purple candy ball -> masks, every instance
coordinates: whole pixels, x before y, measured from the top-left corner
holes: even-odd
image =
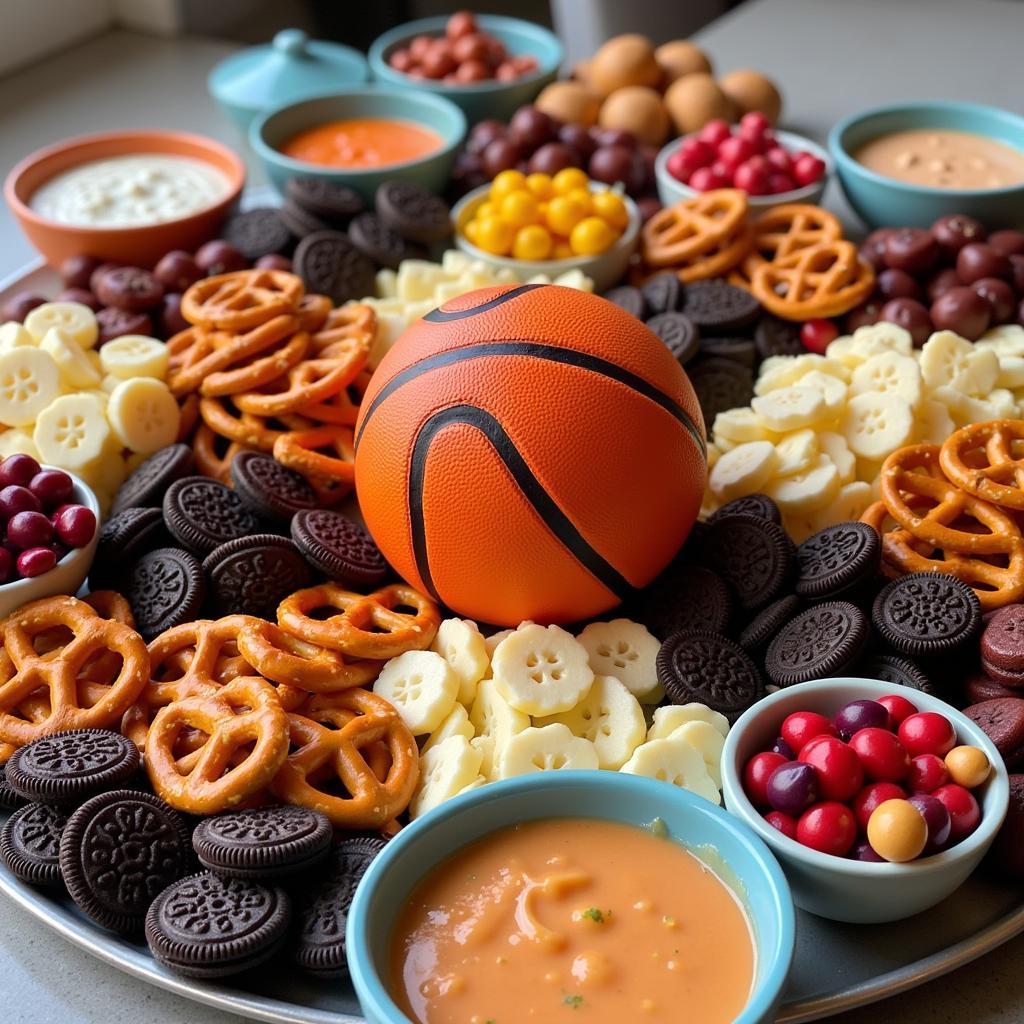
[[[833,722],[841,738],[845,741],[849,741],[853,734],[864,728],[880,728],[888,730],[891,724],[888,710],[882,705],[875,701],[867,699],[859,699],[846,704],[835,716]]]
[[[950,815],[945,805],[936,797],[926,794],[915,794],[908,799],[918,809],[925,821],[928,831],[928,840],[926,848],[927,852],[936,852],[948,842],[952,823]]]
[[[819,789],[816,769],[811,765],[801,762],[790,762],[780,765],[770,776],[766,789],[767,800],[773,809],[796,817],[818,800]]]
[[[866,838],[858,841],[850,852],[849,857],[856,860],[870,862],[884,862],[884,858],[877,854]]]
[[[796,755],[786,740],[782,736],[778,736],[770,749],[781,756],[790,761],[794,760]]]

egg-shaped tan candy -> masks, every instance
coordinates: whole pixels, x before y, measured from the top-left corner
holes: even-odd
[[[718,83],[723,92],[732,100],[740,115],[752,111],[761,112],[773,125],[778,121],[782,106],[782,98],[775,84],[761,73],[750,69],[741,69],[732,72],[719,79]]]
[[[639,34],[625,34],[610,39],[599,48],[590,62],[588,73],[588,81],[603,97],[624,86],[637,85],[656,87],[661,83],[662,71],[655,58],[654,49],[649,39]]]
[[[734,120],[735,110],[733,103],[719,87],[710,74],[699,72],[682,77],[673,82],[665,94],[664,102],[676,132],[681,135],[697,131],[710,120],[721,119],[730,122]]]
[[[548,115],[564,122],[580,124],[588,128],[596,123],[601,103],[600,98],[581,82],[568,80],[552,82],[544,88],[533,104]]]
[[[573,65],[570,75],[571,79],[582,83],[589,84],[590,78],[590,70],[592,59],[581,59]]]
[[[669,131],[669,118],[659,92],[647,86],[627,86],[614,91],[601,105],[598,122],[602,128],[623,129],[629,130],[643,142],[653,146],[662,146]]]
[[[655,49],[655,58],[663,72],[663,85],[666,87],[678,78],[691,74],[701,72],[711,74],[713,70],[710,60],[700,48],[688,40],[674,40],[663,44]]]

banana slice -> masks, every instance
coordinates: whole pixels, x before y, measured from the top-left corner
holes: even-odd
[[[948,330],[933,333],[920,352],[920,367],[925,384],[932,390],[946,385],[969,395],[986,396],[995,385],[999,370],[998,358],[992,348],[977,348],[970,342]]]
[[[373,692],[393,704],[413,735],[425,735],[437,730],[455,706],[459,685],[458,679],[448,662],[438,654],[430,651],[409,651],[386,662],[373,686]],[[474,778],[479,769],[478,763],[471,772]]]
[[[648,740],[663,739],[668,738],[684,725],[696,721],[705,722],[717,730],[723,738],[727,736],[730,728],[728,720],[724,715],[700,703],[692,702],[681,705],[669,705],[656,708],[653,714],[653,720],[647,735]]]
[[[162,342],[154,338],[142,335],[124,335],[108,342],[100,348],[99,356],[104,373],[123,379],[129,379],[135,377],[151,377],[164,380],[167,372],[169,357],[167,346]]]
[[[493,757],[495,749],[501,749],[511,737],[530,727],[531,723],[529,716],[511,707],[499,691],[493,679],[484,679],[478,685],[476,698],[470,712],[470,721],[476,731],[476,740],[489,740],[490,744],[478,744],[481,750],[484,776],[494,778]]]
[[[66,337],[60,328],[51,328],[43,337],[39,344],[40,349],[48,353],[57,364],[62,381],[68,388],[83,389],[98,387],[101,381],[101,375],[94,368],[83,349]]]
[[[545,627],[531,623],[520,627],[497,646],[492,661],[494,680],[499,690],[513,708],[530,715],[545,716],[569,710],[586,695],[593,681],[594,674],[589,665],[587,651],[572,635],[555,625]]]
[[[997,353],[999,368],[996,383],[997,387],[1001,388],[1016,389],[1024,386],[1024,356]]]
[[[940,445],[955,431],[956,426],[949,411],[944,403],[933,398],[926,398],[915,413],[914,437],[917,441]]]
[[[829,344],[826,350],[826,356],[839,362],[852,371],[874,356],[890,350],[909,357],[913,351],[913,341],[909,331],[899,326],[886,321],[860,327],[851,335],[839,337]]]
[[[493,781],[497,779],[495,760],[496,745],[493,737],[485,735],[483,736],[474,736],[470,741],[473,747],[481,756],[480,774],[488,781]]]
[[[1013,418],[1017,413],[1017,406],[1013,393],[1003,389],[993,389],[985,399],[966,394],[950,386],[942,386],[932,391],[932,397],[946,406],[957,427],[962,427],[972,423],[996,419]]]
[[[508,739],[504,746],[496,751],[496,769],[498,778],[508,778],[542,771],[588,769],[596,771],[599,767],[599,758],[595,745],[588,740],[574,735],[566,725],[560,723],[526,729]]]
[[[0,457],[5,458],[12,454],[27,454],[41,462],[38,450],[31,435],[25,431],[18,429],[8,429],[0,432]]]
[[[870,483],[860,480],[853,480],[841,486],[834,500],[823,508],[810,512],[807,516],[810,533],[815,533],[829,525],[839,522],[845,522],[859,519],[868,506],[875,500]]]
[[[112,434],[102,452],[97,458],[77,470],[79,476],[95,491],[113,496],[127,477],[128,471],[121,453],[121,445]]]
[[[921,404],[923,395],[921,370],[914,358],[902,355],[894,351],[887,351],[871,357],[853,372],[850,387],[851,396],[873,392],[894,394],[906,400],[913,410]]]
[[[464,736],[456,735],[450,737],[424,753],[420,761],[420,778],[410,805],[410,815],[414,820],[476,783],[480,773],[480,755]]]
[[[94,396],[82,394],[71,394],[57,397],[38,415],[33,433],[33,440],[44,462],[74,471],[82,469],[104,454],[111,435],[111,431],[100,403]]]
[[[808,427],[784,436],[775,446],[777,462],[774,474],[777,477],[785,477],[808,470],[816,461],[819,454],[819,445],[816,432]]]
[[[448,662],[459,681],[458,701],[467,707],[471,706],[475,698],[477,685],[484,676],[489,666],[489,660],[484,639],[474,621],[452,618],[442,621],[430,649],[441,656]]]
[[[673,733],[671,739],[684,741],[699,752],[704,762],[707,770],[718,791],[722,788],[721,762],[725,739],[715,727],[705,721],[693,721],[684,724]]]
[[[801,514],[821,507],[834,499],[840,487],[838,470],[827,456],[820,454],[814,464],[805,471],[783,478],[777,478],[764,488],[764,493],[771,497],[786,515]]]
[[[619,769],[646,738],[646,722],[642,707],[637,699],[620,680],[612,676],[598,675],[586,697],[570,711],[537,721],[544,725],[562,724],[568,727],[574,735],[585,738],[593,744],[597,752],[599,767],[614,770]]]
[[[37,340],[22,324],[15,321],[8,321],[0,326],[0,353],[19,347],[33,347],[37,346]]]
[[[38,306],[29,313],[24,322],[25,328],[38,340],[42,340],[50,329],[56,328],[62,331],[70,341],[84,349],[94,348],[99,336],[98,324],[95,315],[91,309],[83,304],[72,302],[50,302]]]
[[[709,442],[707,448],[707,458],[706,458],[708,470],[712,469],[719,459],[723,452],[717,445],[715,442]]]
[[[779,388],[752,400],[751,406],[768,428],[781,433],[816,424],[827,415],[825,403],[821,394],[815,389],[795,385],[789,387]]]
[[[835,466],[839,475],[840,483],[844,485],[853,481],[856,473],[856,458],[850,450],[843,436],[834,432],[826,431],[818,434],[818,442],[822,453],[828,456]]]
[[[834,419],[841,414],[847,400],[849,390],[847,384],[833,375],[817,370],[812,370],[801,378],[799,383],[801,387],[809,387],[819,392],[824,402],[827,418]]]
[[[648,701],[659,686],[656,667],[656,661],[661,644],[644,625],[624,618],[609,621],[591,623],[580,633],[578,640],[585,650],[590,667],[596,676],[613,676],[622,683],[631,694],[641,701]]]
[[[515,632],[515,629],[509,628],[496,632],[484,640],[486,652],[489,659],[493,659],[494,652],[500,642]]]
[[[1024,327],[1017,324],[1005,324],[990,328],[980,339],[974,343],[976,348],[992,348],[1000,357],[1009,356],[1024,357]]]
[[[57,365],[49,354],[38,349],[21,346],[0,354],[0,424],[15,426],[26,426],[34,422],[39,414],[61,394],[60,376]]]
[[[107,417],[118,438],[124,446],[135,452],[152,453],[175,442],[178,435],[180,423],[180,410],[176,400],[164,382],[148,377],[139,377],[123,381],[110,394],[107,407]]]
[[[775,437],[764,424],[760,417],[750,407],[740,407],[721,412],[715,416],[712,433],[716,440],[723,438],[736,444],[758,441],[775,441]]]
[[[738,445],[722,454],[710,472],[708,480],[709,488],[719,500],[724,501],[758,491],[774,475],[778,461],[775,445],[768,441],[754,441]]]
[[[859,457],[881,461],[893,451],[909,442],[913,434],[914,421],[911,406],[904,398],[890,393],[879,394],[866,393],[855,396],[849,400],[842,421],[842,432],[850,449]]]
[[[470,722],[467,710],[462,704],[456,703],[438,727],[430,733],[427,740],[421,749],[421,754],[452,736],[462,736],[468,740],[473,740],[475,733],[474,728]]]
[[[815,354],[808,353],[797,356],[770,357],[762,363],[754,390],[756,395],[763,395],[778,389],[796,385],[804,375],[815,370],[835,376],[844,382],[849,380],[849,371],[841,362]]]
[[[651,740],[639,746],[620,770],[625,773],[643,776],[667,782],[701,796],[715,804],[720,804],[721,800],[719,790],[709,773],[701,753],[686,741],[674,736],[670,738]]]

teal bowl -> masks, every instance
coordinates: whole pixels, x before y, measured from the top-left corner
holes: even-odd
[[[828,143],[841,186],[851,206],[871,228],[886,226],[910,226],[926,228],[943,215],[959,213],[975,217],[991,229],[1024,227],[1024,184],[999,188],[966,190],[935,188],[906,183],[872,172],[855,160],[853,155],[860,146],[881,135],[897,131],[932,128],[968,132],[984,136],[1024,152],[1024,117],[1001,109],[972,103],[948,101],[924,101],[878,107],[851,116],[837,123],[830,133]]]
[[[273,186],[283,194],[287,180],[293,177],[324,179],[351,187],[372,203],[376,189],[383,181],[400,180],[416,183],[438,193],[446,189],[455,155],[466,133],[466,120],[458,107],[438,95],[371,88],[323,94],[278,107],[257,117],[250,126],[249,143]],[[335,168],[291,159],[277,149],[298,133],[328,122],[355,118],[377,118],[409,121],[436,131],[444,141],[441,148],[419,159],[372,169]]]
[[[388,56],[418,35],[443,36],[448,16],[435,16],[406,23],[386,32],[376,39],[367,53],[373,78],[388,86],[441,96],[454,102],[465,114],[470,124],[489,118],[507,121],[518,107],[531,103],[543,88],[554,80],[564,57],[563,45],[552,32],[534,23],[514,18],[492,15],[476,15],[477,26],[502,41],[511,56],[527,55],[535,57],[538,63],[536,71],[510,82],[491,80],[461,85],[450,85],[431,80],[413,79],[389,66]]]
[[[682,789],[652,779],[613,772],[560,771],[543,772],[497,782],[453,799],[413,823],[386,846],[359,883],[348,918],[346,942],[352,983],[368,1024],[409,1024],[389,994],[387,980],[392,926],[415,887],[431,870],[467,844],[510,825],[545,818],[593,818],[644,827],[660,817],[673,838],[712,866],[719,857],[726,867],[724,881],[731,885],[745,908],[753,928],[756,951],[755,979],[748,1003],[734,1024],[768,1024],[775,1019],[792,960],[795,936],[795,912],[786,879],[766,845],[751,830],[718,807]]]

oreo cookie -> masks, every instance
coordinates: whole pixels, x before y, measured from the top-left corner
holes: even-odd
[[[734,601],[728,585],[717,573],[705,567],[686,564],[678,561],[671,565],[642,592],[633,609],[632,617],[645,624],[655,637],[663,639],[676,632],[726,632],[733,613]]]
[[[281,218],[277,209],[268,207],[260,207],[233,214],[222,229],[222,237],[248,260],[254,262],[263,256],[285,252],[291,246],[291,234]]]
[[[60,837],[67,821],[67,813],[51,804],[30,803],[11,813],[0,832],[0,860],[17,878],[34,885],[58,885],[62,879],[59,858]]]
[[[762,658],[769,644],[783,626],[800,612],[801,602],[796,595],[786,595],[765,607],[747,624],[738,637],[739,645],[753,657]]]
[[[1008,769],[1015,770],[1024,765],[1024,699],[1013,697],[989,700],[966,707],[963,713],[975,723],[989,738],[1002,756]]]
[[[648,280],[641,288],[641,293],[648,310],[648,315],[655,315],[661,313],[680,310],[684,305],[685,291],[683,285],[675,272],[667,271],[658,274]]]
[[[757,352],[762,360],[777,356],[801,355],[807,351],[802,344],[799,325],[766,313],[761,317],[754,332],[754,341]]]
[[[937,692],[927,674],[914,662],[910,659],[894,655],[880,654],[869,659],[863,669],[863,674],[868,678],[877,679],[931,694]]]
[[[312,576],[308,564],[292,540],[276,534],[254,534],[221,544],[207,556],[201,567],[208,584],[207,598],[212,611],[215,615],[244,614],[275,620],[278,605],[288,595],[311,584]]]
[[[878,594],[872,606],[871,621],[883,641],[894,651],[913,656],[931,656],[947,654],[968,644],[977,634],[981,625],[981,609],[977,596],[969,586],[952,575],[926,572],[907,575],[888,583]]]
[[[816,679],[840,675],[851,670],[865,653],[870,634],[868,619],[862,610],[850,602],[834,601],[816,605],[798,614],[783,626],[769,644],[765,656],[765,671],[773,684],[783,687]]]
[[[697,330],[691,319],[681,312],[668,311],[651,316],[646,323],[647,327],[661,339],[681,365],[686,366],[696,355],[699,349],[699,339]]]
[[[286,199],[311,214],[321,219],[338,225],[345,224],[365,209],[365,204],[359,193],[347,186],[323,177],[293,177],[286,182],[285,189]]]
[[[129,570],[126,596],[130,603],[138,632],[149,642],[161,633],[172,627],[198,618],[206,592],[206,583],[200,561],[189,552],[179,548],[165,547],[149,552],[133,564]]]
[[[656,661],[658,678],[670,700],[678,705],[697,701],[723,714],[732,724],[750,706],[765,696],[764,682],[756,665],[740,646],[720,634],[696,631],[673,633],[662,645]]]
[[[741,337],[701,337],[699,344],[699,350],[702,355],[709,357],[727,359],[753,370],[758,362],[756,347],[751,340]]]
[[[137,507],[159,508],[165,491],[175,481],[194,472],[194,458],[191,446],[175,443],[159,450],[144,461],[127,477],[118,490],[112,504],[111,511],[114,517],[128,508]]]
[[[766,495],[759,493],[753,493],[731,500],[723,505],[708,517],[707,523],[712,524],[723,518],[735,515],[747,515],[762,519],[781,527],[782,521],[781,511],[773,499]]]
[[[417,245],[409,242],[401,235],[388,226],[377,214],[368,212],[361,214],[354,218],[348,227],[348,237],[359,252],[373,264],[396,270],[402,261],[412,258],[423,258],[426,252]]]
[[[386,225],[407,239],[426,245],[444,240],[452,234],[451,215],[449,207],[440,196],[413,182],[392,180],[379,185],[375,194],[375,206],[377,213]]]
[[[122,589],[124,573],[132,560],[142,557],[146,553],[170,542],[161,510],[154,508],[130,507],[108,519],[101,527],[95,555],[89,576],[90,590]]]
[[[683,309],[701,332],[712,333],[729,333],[749,328],[757,322],[761,312],[760,303],[749,291],[721,280],[706,280],[692,283],[687,287]]]
[[[616,305],[637,319],[645,320],[649,314],[647,303],[640,289],[629,285],[623,285],[612,289],[604,293],[602,297]]]
[[[388,576],[389,568],[378,547],[365,529],[341,513],[332,510],[318,509],[298,512],[291,522],[291,537],[308,562],[318,570],[337,582],[357,588],[373,589],[382,584]]]
[[[687,373],[698,400],[708,433],[718,413],[734,408],[749,405],[754,395],[754,381],[752,371],[734,360],[702,356],[692,361],[687,368]]]
[[[7,782],[14,791],[26,800],[60,804],[75,803],[130,778],[139,769],[140,755],[136,745],[116,731],[95,728],[78,730],[42,737],[16,750],[6,765]]]
[[[282,205],[279,212],[281,220],[292,236],[298,239],[317,232],[336,230],[331,222],[324,220],[307,210],[287,199]]]
[[[244,451],[237,454],[231,462],[230,471],[235,491],[254,513],[266,519],[286,525],[298,511],[319,508],[319,500],[315,492],[303,476],[280,463],[270,455],[254,451]]]
[[[380,836],[358,835],[343,838],[331,852],[327,873],[318,886],[310,891],[297,912],[296,940],[292,953],[293,962],[305,971],[319,977],[343,977],[347,975],[346,937],[347,917],[357,885],[374,859],[386,844]]]
[[[9,810],[15,810],[25,805],[28,801],[17,793],[6,780],[6,765],[0,764],[0,809]]]
[[[373,261],[362,252],[345,233],[333,231],[318,231],[306,236],[299,242],[293,257],[294,270],[302,278],[307,291],[325,294],[337,305],[373,294],[376,269]]]
[[[210,871],[177,880],[162,891],[150,905],[145,921],[145,936],[154,958],[173,972],[187,977],[207,979],[233,975],[264,963],[277,953],[287,937],[291,913],[290,899],[283,889],[235,879],[225,880]]]
[[[123,789],[100,794],[89,799],[70,816],[60,838],[59,861],[63,879],[74,902],[87,916],[103,927],[131,937],[141,932],[151,903],[159,892],[189,871],[193,864],[189,826],[184,816],[150,793]]]
[[[174,539],[196,555],[205,556],[224,542],[256,533],[260,527],[259,517],[246,507],[240,496],[220,482],[206,477],[192,476],[178,480],[168,488],[163,501],[163,514],[166,525]]]
[[[794,545],[783,529],[770,521],[749,515],[730,515],[717,520],[709,526],[703,538],[701,554],[702,562],[717,572],[729,584],[745,611],[756,611],[773,601],[788,589],[795,564]]]
[[[312,868],[328,857],[334,832],[330,820],[319,811],[297,806],[271,806],[224,813],[202,820],[193,832],[192,843],[201,865],[217,874],[227,878],[263,879],[287,876]]]
[[[881,542],[878,533],[869,525],[855,521],[833,524],[810,536],[799,545],[796,550],[797,572],[794,588],[798,595],[813,600],[833,597],[847,593],[875,577],[879,573],[881,562]]]

